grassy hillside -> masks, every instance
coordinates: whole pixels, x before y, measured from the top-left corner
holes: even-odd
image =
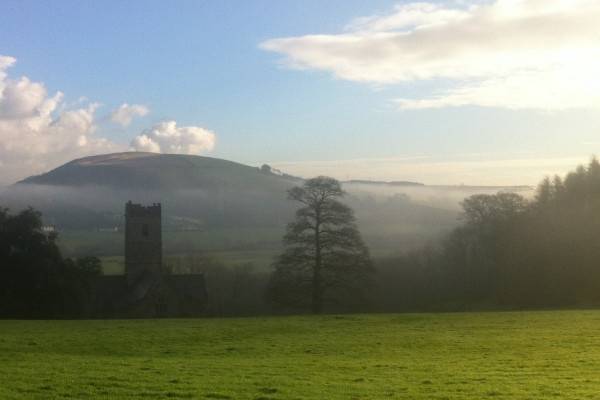
[[[476,399],[487,398],[506,399],[595,398],[600,391],[600,349],[600,311],[567,311],[553,312],[459,314],[434,314],[302,317],[236,319],[93,321],[0,321],[0,399],[110,398],[115,399],[167,398],[220,399]]]
[[[281,188],[281,183],[290,179],[273,174],[261,173],[259,169],[227,160],[192,155],[147,153],[139,152],[127,152],[93,156],[74,160],[44,174],[27,178],[20,183],[29,184],[79,187],[91,185],[114,188],[155,190],[178,189],[215,188],[226,186],[244,188],[249,190],[259,188],[264,190]]]

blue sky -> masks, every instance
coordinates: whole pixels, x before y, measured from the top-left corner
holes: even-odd
[[[523,103],[506,103],[493,89],[455,87],[460,83],[474,78],[488,83],[533,66],[515,65],[501,74],[484,66],[466,76],[430,69],[432,64],[416,64],[410,69],[395,55],[383,55],[377,40],[369,51],[351,48],[337,39],[344,35],[379,40],[378,33],[401,32],[410,37],[416,25],[429,29],[429,22],[465,24],[464,18],[486,20],[484,13],[470,7],[494,7],[499,2],[432,2],[429,8],[417,10],[412,2],[386,1],[255,1],[99,2],[79,1],[41,2],[4,0],[0,5],[0,55],[15,59],[5,70],[6,82],[24,77],[44,85],[48,99],[59,91],[65,95],[53,110],[50,124],[58,125],[59,113],[98,104],[85,134],[108,141],[115,148],[128,147],[134,138],[165,121],[175,121],[178,127],[198,127],[212,132],[217,140],[210,149],[201,146],[198,153],[257,165],[267,162],[302,175],[326,173],[342,178],[403,179],[434,183],[533,184],[547,173],[562,173],[600,149],[600,118],[595,97],[574,95],[573,107],[558,106],[542,93]],[[56,166],[78,152],[60,147],[44,149],[57,155],[43,162],[34,154],[28,168],[14,167],[4,180]],[[123,103],[143,105],[149,112],[133,118],[129,125],[111,122],[111,113]],[[5,147],[0,164],[6,167],[25,157]],[[589,32],[577,30],[568,46],[579,49]],[[418,103],[414,100],[435,98],[441,91],[448,94],[432,103]],[[424,42],[423,49],[443,53],[444,45],[430,50],[431,43]],[[598,11],[591,1],[576,0],[583,6]],[[83,152],[97,152],[106,147],[81,147]],[[372,65],[362,68],[362,58],[373,58]],[[523,98],[535,90],[515,94],[515,98]],[[520,13],[540,11],[533,5]],[[394,72],[377,68],[388,63]],[[526,75],[527,83],[539,78]],[[286,42],[268,42],[287,37]],[[526,51],[540,50],[534,45]]]

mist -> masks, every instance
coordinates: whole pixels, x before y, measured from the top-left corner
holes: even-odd
[[[359,198],[365,198],[372,197],[377,201],[384,201],[389,198],[399,196],[406,196],[415,203],[437,208],[455,211],[459,211],[461,208],[460,204],[465,198],[474,194],[493,194],[504,191],[518,193],[529,199],[534,193],[534,187],[530,186],[491,186],[441,185],[423,185],[419,184],[409,185],[380,184],[362,183],[345,183],[344,187],[350,194]]]
[[[3,188],[0,194],[0,204],[15,212],[30,206],[42,212],[43,222],[59,231],[63,248],[70,254],[88,254],[110,256],[122,254],[122,238],[110,233],[122,230],[124,206],[127,201],[144,204],[161,203],[163,207],[163,227],[165,231],[165,252],[172,254],[243,251],[277,252],[286,224],[292,219],[296,205],[288,200],[285,188],[291,188],[295,183],[290,182],[280,190],[264,191],[223,186],[207,189],[131,189],[92,185],[76,186],[63,186],[32,184],[18,184]],[[514,191],[530,197],[533,192],[530,187],[488,187],[400,185],[361,183],[345,183],[346,201],[355,211],[358,224],[374,255],[383,256],[398,254],[438,241],[460,223],[460,204],[463,199],[475,193],[492,194],[503,191]],[[95,232],[94,241],[82,240],[81,232]],[[266,269],[269,260],[262,256],[260,261]]]

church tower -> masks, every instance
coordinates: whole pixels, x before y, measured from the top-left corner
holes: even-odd
[[[125,214],[125,265],[127,282],[130,285],[137,283],[146,274],[150,274],[156,276],[160,274],[162,269],[162,236],[161,207],[160,203],[149,206],[143,206],[139,204],[134,204],[130,201],[126,203]]]

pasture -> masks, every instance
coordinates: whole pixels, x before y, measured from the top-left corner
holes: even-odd
[[[162,399],[409,399],[552,399],[556,398],[587,399],[597,398],[600,387],[600,311],[556,311],[552,312],[519,312],[436,314],[311,316],[230,319],[49,321],[0,321],[0,399]]]
[[[257,270],[269,270],[274,257],[281,252],[282,237],[286,231],[283,225],[277,228],[216,228],[194,231],[181,231],[167,230],[163,231],[163,250],[166,261],[191,255],[202,255],[231,268],[242,264],[253,264]],[[68,257],[96,256],[101,259],[104,273],[110,275],[124,273],[124,235],[122,231],[66,230],[60,232],[58,243],[64,255]],[[399,254],[404,251],[417,248],[432,239],[439,236],[441,232],[435,232],[431,229],[408,224],[388,225],[366,228],[363,233],[373,258],[383,258]]]
[[[180,254],[231,251],[236,251],[240,252],[252,250],[279,250],[281,242],[281,236],[284,232],[284,228],[255,228],[249,229],[235,228],[212,228],[207,230],[191,231],[179,231],[163,230],[163,237],[164,254]],[[110,256],[123,255],[124,249],[124,235],[122,231],[112,232],[103,232],[88,230],[65,230],[59,234],[59,245],[66,256]]]

